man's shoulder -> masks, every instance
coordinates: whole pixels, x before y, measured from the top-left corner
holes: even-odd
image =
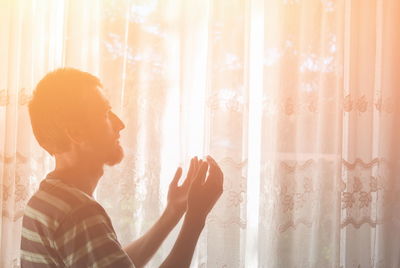
[[[30,199],[25,209],[24,221],[34,221],[43,225],[52,231],[56,230],[60,224],[72,214],[79,210],[96,210],[103,212],[102,207],[91,197],[79,190],[65,184],[58,180],[48,179],[44,179],[39,188]]]
[[[113,267],[134,267],[118,241],[110,220],[103,207],[92,198],[79,190],[56,181],[43,181],[39,189],[31,198],[25,211],[22,234],[21,247],[22,252],[21,259],[28,266],[38,262],[54,265],[58,267],[65,266],[88,267],[89,264],[100,267],[107,266],[112,263]]]

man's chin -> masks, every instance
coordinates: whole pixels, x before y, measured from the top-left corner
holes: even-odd
[[[118,150],[117,148],[113,153],[108,154],[108,156],[105,162],[105,165],[112,166],[113,166],[120,163],[122,160],[124,155],[123,150],[121,146],[118,146]]]

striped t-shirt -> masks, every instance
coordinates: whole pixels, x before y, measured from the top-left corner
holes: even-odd
[[[49,177],[42,181],[39,189],[31,198],[26,208],[23,220],[21,247],[21,264],[22,268],[35,267],[113,267],[130,268],[134,267],[129,257],[123,249],[118,241],[110,219],[101,205],[96,202],[92,197],[81,191],[65,184],[58,180]]]

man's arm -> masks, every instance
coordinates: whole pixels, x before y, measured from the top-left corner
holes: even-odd
[[[182,227],[175,244],[173,248],[168,256],[164,261],[160,267],[161,268],[166,268],[181,267],[179,268],[189,267],[192,259],[197,242],[205,224],[205,219],[200,219],[197,215],[193,214],[186,214]]]
[[[171,183],[168,194],[168,204],[162,215],[157,221],[146,233],[146,234],[130,244],[124,249],[134,263],[137,268],[142,267],[148,262],[158,249],[162,243],[179,221],[185,212],[187,204],[187,195],[191,184],[195,175],[196,175],[199,161],[195,156],[191,161],[187,176],[182,186],[177,186],[183,170],[179,167]]]
[[[180,220],[181,216],[175,214],[171,208],[167,206],[163,213],[156,223],[141,237],[130,244],[126,247],[124,249],[133,262],[137,268],[142,267],[147,263],[158,249],[167,236],[172,230]]]

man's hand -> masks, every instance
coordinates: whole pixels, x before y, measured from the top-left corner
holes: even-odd
[[[187,206],[187,198],[190,186],[197,172],[199,161],[197,157],[194,157],[191,161],[187,176],[185,180],[181,186],[177,186],[182,174],[182,169],[178,168],[174,177],[169,187],[168,196],[168,204],[166,209],[155,224],[141,237],[127,246],[125,249],[128,254],[134,263],[136,267],[143,267],[155,253],[166,237],[176,225],[186,210]],[[181,267],[181,266],[173,265],[172,267]]]
[[[207,162],[200,160],[198,163],[198,169],[189,188],[187,199],[187,211],[182,226],[181,230],[171,252],[160,267],[165,268],[176,268],[174,267],[186,268],[190,267],[191,262],[196,244],[204,226],[206,217],[211,210],[222,193],[223,189],[223,174],[217,163],[211,157],[207,157]]]
[[[207,158],[207,162],[200,162],[200,166],[196,175],[191,185],[189,192],[188,199],[188,203],[187,214],[199,220],[205,220],[205,219],[221,195],[223,191],[223,174],[220,168],[213,158],[209,156]],[[206,180],[205,180],[207,173],[208,170],[208,175]]]
[[[189,169],[185,180],[181,186],[178,186],[178,183],[181,177],[182,173],[182,168],[178,168],[172,181],[169,187],[168,196],[168,203],[167,208],[179,218],[186,212],[187,206],[187,199],[191,183],[192,183],[197,173],[199,165],[199,161],[197,157],[191,158],[191,160]]]

